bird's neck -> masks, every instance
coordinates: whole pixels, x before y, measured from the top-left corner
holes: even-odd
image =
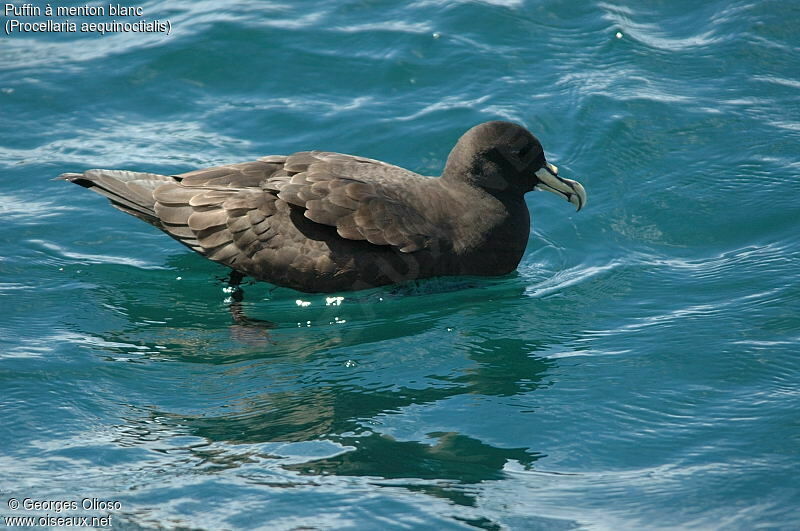
[[[516,268],[524,253],[528,241],[530,228],[530,215],[523,195],[498,197],[483,190],[478,191],[470,186],[476,193],[470,197],[470,201],[459,213],[459,221],[453,225],[465,229],[464,233],[455,235],[455,258],[463,275],[491,275],[504,274],[512,271]]]

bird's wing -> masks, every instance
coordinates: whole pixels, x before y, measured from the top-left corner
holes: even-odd
[[[205,169],[178,175],[170,182],[159,186],[153,190],[154,212],[160,222],[159,227],[191,248],[213,260],[235,268],[252,259],[275,234],[275,228],[268,220],[276,213],[275,196],[263,191],[259,185],[282,168],[282,162],[278,160],[274,162],[249,162]]]
[[[430,179],[396,166],[370,159],[336,153],[312,151],[293,154],[285,160],[282,175],[276,175],[263,185],[265,189],[274,192],[282,200],[294,206],[303,208],[305,217],[317,223],[334,227],[342,238],[353,240],[365,240],[373,244],[393,246],[405,254],[448,241],[448,225],[435,215],[442,211],[443,189]]]
[[[155,200],[154,210],[162,229],[194,250],[213,260],[241,270],[269,267],[261,275],[267,277],[294,269],[327,271],[333,265],[320,256],[320,263],[305,263],[316,258],[305,248],[314,243],[305,236],[290,215],[292,209],[301,210],[309,222],[335,227],[341,238],[366,241],[376,245],[392,246],[405,253],[448,244],[448,224],[437,221],[430,213],[443,211],[435,202],[443,200],[442,188],[428,184],[434,181],[404,169],[374,160],[327,152],[303,152],[288,156],[270,156],[257,161],[199,170],[175,176],[175,181],[157,187],[152,193]]]

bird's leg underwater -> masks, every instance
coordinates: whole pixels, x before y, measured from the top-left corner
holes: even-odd
[[[233,302],[240,303],[244,297],[244,292],[241,286],[241,282],[245,276],[241,272],[232,269],[228,278],[228,289],[225,291],[230,293],[230,296]]]
[[[241,325],[253,326],[263,328],[274,328],[278,326],[271,321],[251,318],[246,316],[242,304],[244,297],[244,292],[241,286],[241,283],[245,275],[240,272],[235,270],[231,270],[228,280],[228,285],[225,290],[229,295],[229,310],[234,321]]]

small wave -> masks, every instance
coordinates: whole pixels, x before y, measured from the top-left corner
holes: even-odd
[[[4,219],[9,220],[22,224],[38,224],[41,220],[54,217],[66,212],[75,212],[81,210],[77,208],[59,204],[54,202],[35,199],[17,194],[0,193],[0,214]]]
[[[345,33],[376,32],[380,31],[385,32],[391,32],[415,34],[421,34],[432,33],[434,28],[431,25],[424,22],[410,22],[390,20],[388,21],[376,22],[334,27],[334,31],[339,31]]]
[[[570,268],[557,272],[551,277],[535,285],[526,288],[525,294],[531,297],[540,298],[565,289],[583,282],[594,277],[615,269],[626,264],[624,260],[614,260],[607,264],[596,266],[591,266],[583,265]]]
[[[455,6],[463,4],[482,4],[501,7],[514,8],[518,8],[524,5],[525,0],[454,0],[456,1],[447,2],[447,4]],[[440,7],[443,3],[439,0],[417,0],[411,4],[410,8],[417,8],[433,6],[434,7]]]
[[[691,24],[677,24],[675,19],[689,16],[684,13],[672,18],[671,24],[667,25],[662,21],[655,23],[637,22],[632,19],[649,15],[646,11],[635,11],[629,8],[621,8],[617,6],[601,2],[598,6],[605,11],[603,18],[609,21],[625,35],[652,48],[669,52],[691,50],[701,47],[708,47],[718,43],[723,39],[715,34],[714,30],[697,31],[693,34],[682,36],[669,35],[664,28],[669,27],[674,28],[691,29]]]
[[[31,243],[53,252],[57,253],[60,258],[71,260],[76,260],[83,263],[96,264],[105,264],[126,265],[136,267],[142,269],[167,269],[165,267],[133,258],[122,256],[93,254],[70,251],[54,243],[42,240],[35,240],[28,240]]]
[[[460,96],[448,96],[439,101],[428,104],[422,109],[409,115],[393,117],[381,121],[409,121],[418,119],[422,117],[433,113],[455,109],[474,109],[490,99],[489,94],[472,99],[464,99]]]

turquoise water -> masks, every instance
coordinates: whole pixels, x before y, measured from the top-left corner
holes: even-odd
[[[496,0],[481,2],[242,2],[145,2],[143,18],[171,21],[172,33],[18,34],[0,37],[0,292],[0,515],[113,515],[113,528],[426,529],[617,529],[621,528],[796,529],[800,524],[800,359],[800,237],[800,60],[800,7],[782,1],[634,2]],[[62,172],[98,167],[173,172],[314,148],[374,157],[427,174],[439,174],[452,144],[469,126],[491,119],[517,120],[535,132],[562,175],[582,181],[590,202],[579,214],[550,194],[529,194],[534,229],[518,272],[502,279],[437,281],[344,294],[340,300],[262,284],[246,285],[246,314],[276,323],[270,331],[236,324],[226,308],[222,278],[227,272],[79,187],[49,180]],[[11,510],[7,499],[77,500],[89,497],[120,502],[114,510]]]

